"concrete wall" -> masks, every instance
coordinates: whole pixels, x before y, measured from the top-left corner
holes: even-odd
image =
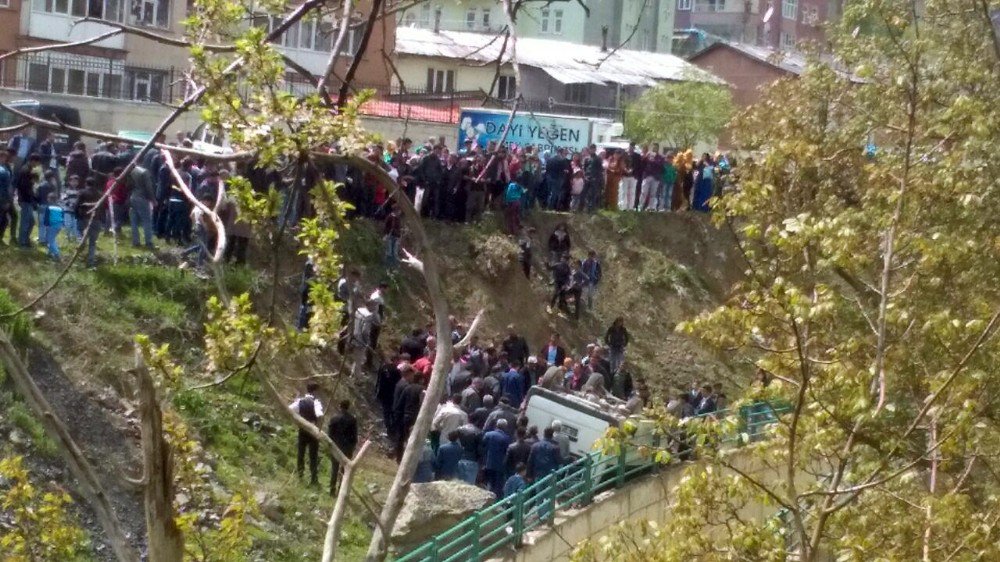
[[[546,528],[528,534],[525,538],[525,545],[519,549],[495,558],[490,562],[567,562],[575,546],[586,539],[599,539],[610,526],[623,522],[638,520],[651,520],[664,521],[669,518],[673,492],[683,476],[685,465],[675,465],[655,474],[636,481],[620,489],[605,493],[585,508],[561,513],[556,516],[555,533]],[[730,460],[743,471],[768,481],[774,473],[760,462],[752,462],[745,457],[736,456]],[[740,513],[741,518],[761,520],[773,516],[777,510],[773,507],[758,505],[743,509]],[[717,532],[709,529],[708,533]]]

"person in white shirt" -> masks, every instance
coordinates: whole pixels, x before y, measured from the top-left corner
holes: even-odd
[[[560,458],[565,462],[569,462],[570,443],[569,438],[562,430],[562,422],[559,420],[554,420],[551,425],[554,434],[553,437],[554,441],[559,445],[560,453]]]
[[[463,411],[460,405],[461,401],[461,395],[455,394],[446,402],[438,407],[432,422],[432,431],[437,431],[442,436],[446,436],[469,421],[467,412]]]
[[[372,323],[369,334],[369,340],[366,357],[366,364],[371,366],[373,358],[373,350],[378,349],[378,343],[381,330],[385,317],[385,303],[384,294],[388,287],[388,283],[381,281],[368,299],[369,304],[368,307],[373,314]]]
[[[304,473],[304,466],[305,454],[308,449],[310,467],[311,485],[318,485],[318,440],[305,430],[300,428],[298,435],[297,460],[297,474],[301,480]],[[306,393],[290,404],[289,409],[314,425],[319,427],[319,421],[324,415],[322,402],[314,395],[319,386],[315,383],[309,383],[306,387]]]

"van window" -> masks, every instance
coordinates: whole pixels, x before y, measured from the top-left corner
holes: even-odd
[[[4,128],[13,126],[19,124],[20,120],[17,116],[10,112],[5,110],[0,110],[0,127]]]

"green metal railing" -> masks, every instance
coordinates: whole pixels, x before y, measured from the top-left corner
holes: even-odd
[[[524,534],[549,522],[560,509],[588,505],[598,493],[624,486],[627,482],[650,472],[657,463],[652,456],[642,457],[631,446],[611,456],[595,451],[563,467],[536,481],[521,491],[473,514],[454,526],[398,558],[395,562],[479,562],[505,548],[518,546]],[[705,419],[722,419],[734,415],[738,415],[737,432],[727,432],[719,441],[720,444],[737,446],[765,438],[766,426],[775,422],[780,414],[788,410],[787,406],[776,406],[766,403],[755,403],[733,411],[726,410],[695,417]]]

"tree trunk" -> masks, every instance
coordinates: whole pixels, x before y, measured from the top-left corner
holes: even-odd
[[[361,459],[370,445],[370,441],[366,441],[350,463],[344,465],[344,472],[341,478],[334,508],[329,521],[325,538],[322,558],[322,562],[332,562],[335,558],[343,521],[356,469]]]
[[[93,510],[117,559],[121,562],[139,562],[138,552],[130,545],[112,508],[107,494],[86,457],[72,438],[66,426],[53,410],[30,375],[7,334],[0,331],[0,361],[27,405],[44,428],[46,433],[57,445],[72,474],[79,484],[79,491]]]
[[[136,372],[139,389],[139,405],[143,462],[143,481],[145,514],[148,539],[148,562],[182,562],[184,551],[184,537],[176,522],[176,514],[173,507],[174,492],[173,485],[173,466],[170,448],[163,435],[162,412],[156,393],[155,383],[137,352],[137,365]]]

